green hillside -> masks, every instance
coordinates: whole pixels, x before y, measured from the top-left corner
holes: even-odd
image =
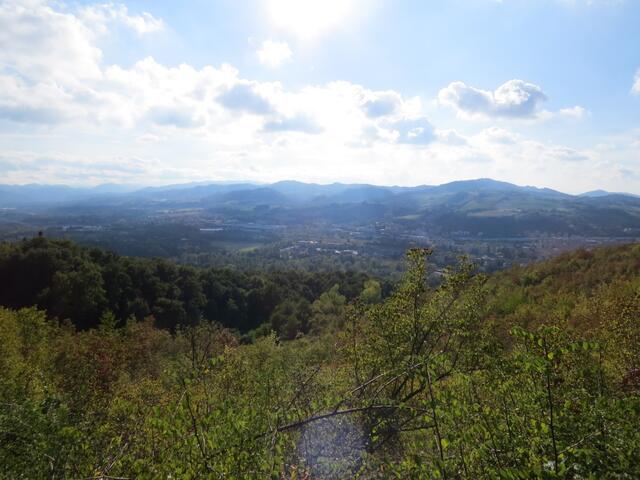
[[[388,294],[372,279],[327,277],[285,271],[274,277],[209,270],[186,269],[166,262],[130,259],[64,242],[36,239],[0,248],[3,302],[13,308],[0,308],[0,478],[146,478],[337,479],[437,478],[462,479],[640,478],[640,414],[640,245],[576,252],[524,268],[516,268],[485,279],[464,262],[446,271],[438,287],[428,287],[426,265],[430,252],[420,248],[407,252],[407,276]],[[252,336],[242,336],[223,310],[197,315],[186,295],[206,286],[202,278],[214,278],[228,289],[211,298],[203,289],[204,305],[243,288],[242,299],[258,296],[260,282],[289,291]],[[114,306],[128,298],[148,302],[149,316],[120,318]],[[67,313],[18,307],[31,302],[52,308],[68,307],[72,320],[77,305],[88,305],[76,325],[62,320]],[[105,280],[113,269],[130,293],[112,294]],[[157,310],[161,298],[173,302],[174,311]],[[183,309],[189,321],[170,320]],[[249,325],[257,322],[246,305]],[[305,301],[304,291],[319,292]],[[78,296],[65,297],[70,287]]]
[[[626,244],[628,245],[600,247],[590,250],[582,249],[560,255],[550,260],[523,267],[516,267],[504,272],[497,273],[489,284],[510,289],[522,287],[526,292],[526,296],[532,300],[538,300],[546,294],[551,292],[575,294],[590,294],[605,285],[620,281],[624,282],[638,280],[640,273],[640,244]]]
[[[524,267],[517,267],[495,274],[487,284],[490,294],[490,316],[507,328],[512,325],[532,326],[543,323],[554,323],[583,332],[596,328],[604,321],[623,313],[625,309],[636,308],[640,289],[640,243],[620,246],[602,247],[591,250],[581,250],[561,255],[553,259]]]
[[[314,301],[338,283],[341,292],[349,301],[359,295],[367,279],[363,273],[335,272],[311,273],[299,270],[246,273],[222,268],[202,268],[180,265],[161,259],[148,259],[122,256],[105,250],[83,247],[68,241],[38,237],[20,242],[0,244],[0,305],[12,308],[36,306],[46,311],[49,317],[69,321],[80,330],[99,326],[101,317],[112,315],[120,326],[130,319],[139,321],[151,316],[155,319],[156,326],[172,330],[210,320],[244,334],[259,328],[270,327],[270,319],[280,306],[292,301],[303,308],[288,320],[288,336],[309,332],[307,312]],[[274,329],[279,333],[282,326]]]

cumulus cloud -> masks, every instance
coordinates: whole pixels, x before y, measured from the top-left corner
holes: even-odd
[[[100,63],[102,58],[102,52],[95,44],[96,36],[106,33],[110,24],[118,23],[127,26],[139,34],[149,33],[162,29],[164,25],[162,21],[145,12],[140,15],[130,15],[125,5],[109,4],[84,7],[77,12],[57,9],[44,0],[8,0],[0,4],[0,67],[13,67],[24,76],[29,76],[40,79],[46,76],[52,80],[69,82],[101,77]]]
[[[403,144],[419,146],[427,145],[440,138],[439,134],[422,112],[422,106],[419,98],[404,99],[400,93],[391,90],[383,91],[373,91],[358,87],[355,95],[360,98],[359,109],[364,115],[362,122],[361,143],[368,146],[373,142],[384,142],[394,144]]]
[[[443,130],[437,130],[436,133],[438,141],[444,144],[452,146],[463,146],[468,144],[467,139],[462,135],[452,129],[445,129]]]
[[[524,162],[548,166],[553,165],[554,167],[592,160],[596,157],[595,153],[586,149],[578,149],[566,146],[529,139],[508,130],[492,126],[469,139],[470,144],[483,151],[495,157],[503,157],[510,154],[514,160],[523,162],[521,167],[525,168]]]
[[[283,117],[267,121],[264,125],[263,130],[266,132],[285,132],[289,131],[294,132],[302,132],[312,134],[318,134],[323,130],[313,119],[308,116],[300,114],[292,117]]]
[[[436,140],[436,133],[434,128],[428,120],[424,117],[419,117],[419,118],[399,120],[391,124],[390,127],[397,135],[397,142],[403,144],[426,145]]]
[[[141,178],[152,174],[169,177],[177,172],[165,168],[157,160],[140,158],[136,156],[104,155],[95,154],[90,157],[62,153],[40,154],[18,151],[10,151],[0,154],[0,170],[4,175],[8,183],[41,182],[45,179],[48,183],[85,184],[101,184],[106,180],[121,183],[130,183],[133,178]]]
[[[5,68],[13,68],[24,76],[36,78],[49,78],[53,80],[72,81],[88,78],[100,77],[99,63],[103,53],[93,44],[94,32],[78,16],[55,10],[44,2],[36,1],[23,2],[15,0],[0,3],[0,65]]]
[[[362,181],[387,184],[438,183],[456,178],[525,176],[532,181],[558,187],[569,178],[576,179],[576,189],[589,190],[589,181],[613,175],[610,151],[595,151],[541,142],[495,127],[467,136],[452,130],[435,128],[426,117],[419,98],[407,98],[393,90],[376,91],[344,80],[290,89],[277,82],[254,81],[229,65],[196,67],[186,64],[166,66],[150,56],[126,66],[104,64],[98,36],[109,33],[115,24],[143,35],[156,27],[132,28],[124,16],[137,16],[118,7],[82,8],[33,0],[8,0],[0,4],[0,138],[3,143],[0,164],[6,182],[98,183],[128,181],[167,183],[200,179],[271,181],[293,176],[306,181]],[[460,114],[490,118],[536,118],[542,116],[539,105],[545,97],[540,87],[512,80],[492,93],[452,83],[442,95]],[[618,166],[636,172],[637,149],[613,155]],[[575,107],[557,115],[584,115]]]
[[[575,107],[561,109],[558,111],[558,115],[564,117],[576,119],[582,119],[589,116],[590,112],[583,107],[579,106],[573,106]]]
[[[32,107],[24,105],[17,106],[5,105],[0,105],[0,118],[9,120],[18,123],[54,124],[61,122],[64,118],[64,113],[53,108],[45,107]]]
[[[384,92],[372,92],[365,100],[363,104],[363,109],[369,117],[375,118],[394,114],[402,106],[402,98],[397,92],[389,91]]]
[[[162,29],[165,23],[151,15],[133,15],[123,6],[113,4],[91,5],[74,10],[37,0],[12,0],[1,8],[0,23],[16,30],[10,36],[6,29],[0,32],[0,41],[12,47],[0,51],[0,62],[9,69],[0,72],[0,119],[15,123],[90,126],[112,125],[136,131],[134,138],[163,135],[162,128],[189,130],[226,145],[258,144],[261,134],[286,133],[322,134],[329,144],[348,145],[381,143],[425,146],[436,139],[435,129],[423,115],[419,98],[405,99],[396,91],[373,91],[349,82],[331,82],[324,85],[308,86],[296,91],[284,89],[278,82],[258,82],[241,78],[237,70],[229,66],[195,68],[186,64],[170,67],[161,64],[149,56],[126,68],[116,65],[104,66],[97,38],[117,22],[142,34]],[[273,65],[289,55],[287,44],[270,41],[263,44],[263,61]]]
[[[45,83],[29,85],[21,78],[0,74],[0,119],[4,119],[19,123],[56,124],[72,119],[79,112],[69,104],[70,97],[63,88],[54,83]]]
[[[539,86],[522,80],[514,79],[503,84],[494,91],[488,91],[469,86],[460,81],[454,82],[439,92],[438,97],[440,104],[453,108],[459,115],[468,117],[499,118],[533,118],[537,115],[541,103],[548,98]]]
[[[290,61],[292,57],[292,52],[289,46],[286,42],[269,40],[265,40],[257,51],[258,58],[261,64],[271,68],[275,68],[280,66],[288,61]]]
[[[238,83],[225,92],[218,96],[218,101],[228,109],[260,115],[264,115],[273,112],[273,108],[268,100],[256,92],[253,86],[247,83]]]
[[[128,9],[125,5],[109,3],[108,4],[92,5],[83,8],[79,13],[79,17],[85,24],[92,25],[93,30],[102,33],[107,33],[109,22],[118,22],[130,28],[139,35],[143,35],[159,31],[165,28],[164,22],[160,19],[156,18],[148,12],[144,12],[139,15],[130,15]]]
[[[341,149],[385,148],[400,145],[423,148],[438,139],[435,129],[423,115],[419,98],[406,99],[396,91],[374,91],[350,82],[342,81],[304,87],[296,90],[286,89],[277,82],[260,82],[242,78],[236,69],[228,65],[196,67],[186,64],[167,66],[148,56],[130,66],[104,65],[97,35],[106,34],[115,23],[129,28],[129,17],[138,19],[123,8],[111,5],[88,6],[78,9],[31,0],[2,5],[5,25],[13,26],[28,22],[22,18],[29,15],[37,19],[37,34],[43,38],[41,43],[31,41],[33,33],[14,36],[11,49],[0,51],[0,123],[30,124],[36,134],[41,125],[56,129],[62,137],[72,135],[77,140],[79,131],[92,133],[85,138],[115,137],[104,140],[110,145],[128,145],[129,150],[168,158],[189,157],[194,168],[208,168],[212,153],[216,154],[217,172],[250,177],[260,170],[255,163],[260,158],[280,158],[283,168],[287,165],[285,158],[307,158],[322,154],[334,158]],[[139,34],[159,28],[159,20],[136,30]],[[87,146],[86,158],[93,158],[92,150]],[[243,166],[249,157],[253,162]],[[52,59],[60,59],[62,66]]]
[[[169,126],[174,126],[180,128],[192,128],[204,125],[204,119],[200,116],[191,108],[184,106],[154,106],[148,112],[147,117],[154,123],[158,125]]]
[[[632,88],[632,92],[637,93],[635,94],[640,94],[640,71],[639,69],[635,76],[635,80],[634,84]]]
[[[552,148],[548,149],[547,154],[550,158],[557,160],[563,161],[578,162],[582,162],[591,159],[591,155],[579,150],[572,148],[564,146],[555,146]]]
[[[502,128],[496,127],[491,127],[484,130],[477,136],[487,142],[497,144],[512,145],[519,141],[520,139],[518,135],[512,132]]]

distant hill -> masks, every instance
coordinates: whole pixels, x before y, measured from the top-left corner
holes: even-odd
[[[523,187],[508,183],[487,179],[457,181],[435,186],[400,187],[363,184],[313,184],[294,181],[284,181],[264,185],[246,182],[240,183],[224,183],[202,182],[155,187],[135,188],[127,185],[105,184],[94,187],[79,188],[62,185],[41,185],[37,184],[19,185],[0,185],[0,206],[32,205],[46,203],[67,203],[82,199],[107,196],[123,200],[142,199],[182,201],[202,200],[218,194],[238,192],[238,199],[244,193],[250,197],[251,190],[267,188],[277,192],[297,203],[346,203],[387,200],[394,196],[407,197],[426,195],[430,197],[441,197],[457,193],[476,194],[495,192],[528,192],[534,195],[561,198],[570,196],[550,189],[531,187]],[[277,197],[279,201],[285,197]]]
[[[636,198],[639,196],[629,193],[615,192],[611,192],[600,189],[591,191],[578,195],[584,197],[588,197],[595,198],[608,196],[613,195],[636,197]]]
[[[571,195],[550,189],[516,185],[486,178],[473,180],[457,181],[435,186],[426,185],[413,187],[379,186],[363,184],[310,184],[294,181],[284,181],[266,185],[247,183],[202,183],[143,188],[133,191],[113,185],[90,188],[76,188],[54,185],[0,186],[0,208],[13,208],[45,214],[55,212],[66,216],[88,211],[121,215],[133,210],[136,215],[179,209],[199,209],[238,222],[305,225],[309,223],[364,224],[383,222],[403,230],[425,231],[443,236],[482,237],[502,237],[552,235],[571,235],[640,238],[640,197],[599,191],[590,192],[580,195]]]
[[[291,199],[274,188],[262,187],[264,188],[249,188],[241,190],[232,189],[224,192],[219,192],[208,197],[203,198],[202,201],[207,204],[233,203],[245,205],[278,205],[291,203]]]
[[[32,205],[37,204],[71,202],[92,195],[92,189],[73,188],[65,185],[50,185],[28,184],[26,185],[0,185],[0,207],[13,207],[21,205]]]

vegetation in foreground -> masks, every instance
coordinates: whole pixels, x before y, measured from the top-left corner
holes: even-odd
[[[629,246],[574,253],[549,262],[484,279],[463,261],[447,272],[438,288],[430,288],[425,280],[428,250],[410,250],[406,277],[385,299],[371,283],[349,303],[333,286],[310,313],[314,326],[290,342],[272,332],[249,344],[241,344],[238,335],[210,320],[177,325],[174,332],[154,326],[153,317],[121,323],[109,309],[102,312],[96,328],[80,330],[35,308],[0,310],[0,472],[1,478],[365,478],[522,478],[638,478],[640,474],[640,321],[640,246]],[[282,318],[292,318],[283,307]]]

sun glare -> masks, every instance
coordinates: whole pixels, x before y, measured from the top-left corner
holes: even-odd
[[[271,19],[275,26],[289,30],[302,39],[311,39],[343,23],[349,15],[355,8],[356,0],[267,0],[267,6]]]

